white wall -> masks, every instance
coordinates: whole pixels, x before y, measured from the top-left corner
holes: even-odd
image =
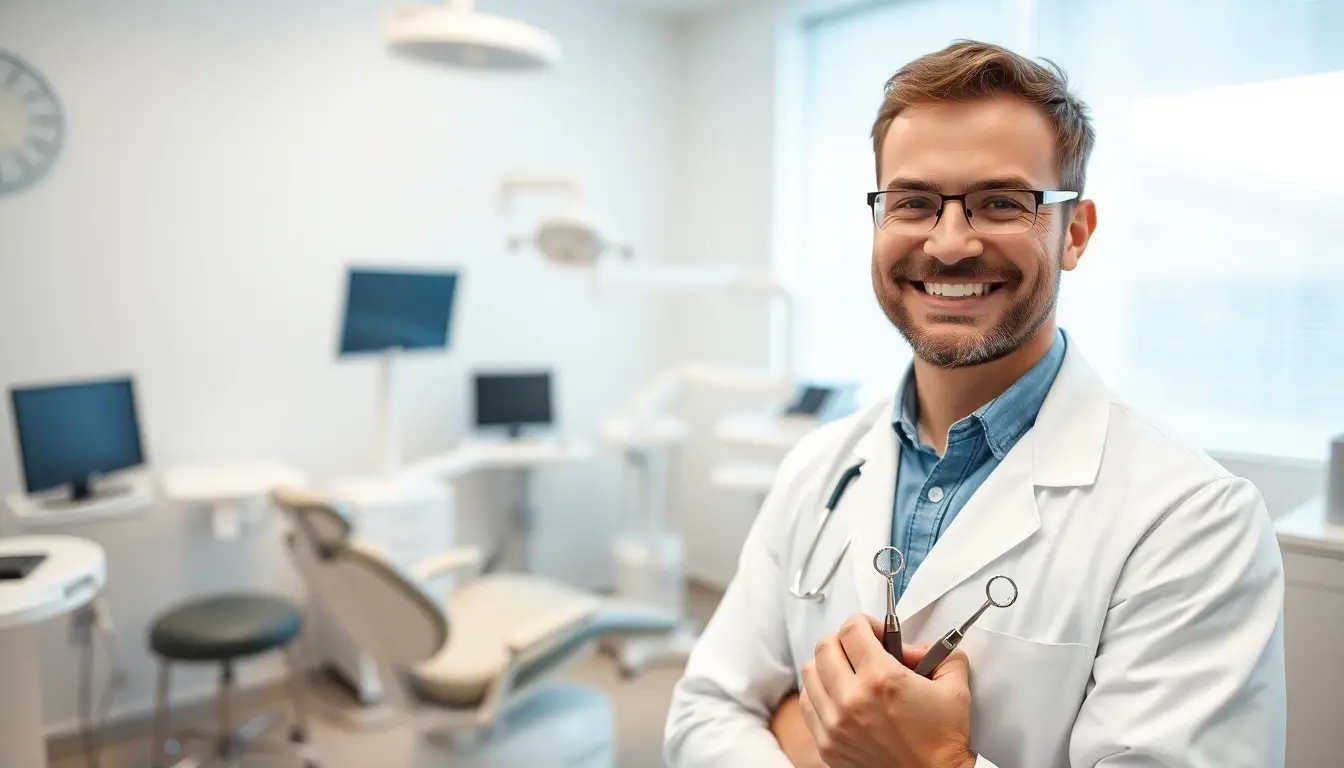
[[[749,6],[692,22],[686,27],[687,97],[685,108],[687,152],[682,247],[677,257],[683,261],[728,263],[768,272],[773,243],[775,84],[775,10],[762,6]],[[710,582],[726,580],[725,564],[732,564],[756,510],[752,499],[714,489],[706,482],[714,462],[722,454],[708,438],[715,416],[749,403],[727,396],[689,392],[681,404],[695,435],[680,454],[672,505],[688,544],[689,572]],[[671,349],[678,358],[746,367],[768,366],[769,316],[766,304],[760,301],[711,297],[680,302],[672,307]]]
[[[794,278],[797,234],[792,208],[799,201],[797,113],[800,108],[801,23],[809,15],[871,4],[868,0],[784,0],[725,11],[696,21],[689,27],[691,143],[688,161],[694,193],[687,198],[685,228],[690,249],[682,258],[740,263],[755,268],[774,267],[785,280]],[[687,535],[687,554],[692,574],[710,583],[724,584],[733,575],[742,539],[755,513],[754,500],[712,489],[707,481],[710,464],[723,452],[704,438],[689,446],[681,469],[674,508]],[[681,311],[670,328],[679,354],[762,365],[773,338],[762,313],[748,306],[724,307],[700,303]],[[1324,489],[1322,464],[1251,456],[1219,456],[1231,470],[1250,478],[1261,489],[1273,514],[1282,515]],[[730,403],[702,398],[690,408],[701,436]]]
[[[489,9],[553,30],[567,50],[563,69],[540,76],[469,75],[422,68],[387,56],[380,43],[380,14],[388,5],[376,0],[294,0],[284,3],[184,3],[171,0],[6,0],[0,7],[0,45],[33,62],[52,82],[68,112],[69,141],[51,176],[26,194],[0,200],[0,385],[129,371],[137,378],[147,448],[155,465],[265,454],[283,458],[320,477],[367,471],[373,463],[375,371],[369,364],[336,362],[333,355],[345,268],[349,262],[457,265],[463,269],[451,353],[410,361],[403,376],[409,458],[448,448],[464,431],[468,416],[464,382],[473,366],[551,364],[558,369],[558,409],[566,433],[594,438],[599,416],[656,368],[648,339],[661,325],[636,297],[592,302],[581,276],[557,274],[533,256],[508,256],[502,238],[526,218],[498,219],[494,184],[501,171],[576,171],[590,198],[649,259],[665,258],[679,222],[673,214],[681,154],[676,121],[682,52],[672,24],[583,2],[496,0]],[[161,502],[135,518],[62,529],[100,541],[108,549],[111,601],[132,679],[114,714],[145,710],[154,684],[144,636],[152,615],[174,601],[207,591],[252,588],[297,592],[274,526],[259,538],[221,544],[207,537],[204,518]],[[610,583],[607,536],[616,515],[616,463],[606,458],[587,466],[545,473],[536,487],[543,569],[586,586]],[[44,628],[45,719],[53,728],[68,727],[76,715],[76,658],[58,622]],[[21,483],[12,439],[0,441],[0,494],[16,491]],[[178,699],[201,696],[212,681],[205,670],[177,678]]]

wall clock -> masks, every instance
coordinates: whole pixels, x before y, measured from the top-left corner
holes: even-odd
[[[54,91],[38,71],[13,54],[0,50],[0,196],[16,193],[32,186],[50,171],[64,142],[65,122],[62,110]]]

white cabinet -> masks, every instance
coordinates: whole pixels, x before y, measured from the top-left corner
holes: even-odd
[[[405,479],[394,482],[373,480],[349,481],[335,485],[332,490],[336,497],[346,502],[354,517],[356,537],[377,550],[398,567],[408,570],[425,558],[443,551],[453,545],[451,496],[444,484],[426,480]]]
[[[1344,706],[1344,665],[1341,661],[1339,638],[1344,637],[1344,529],[1326,525],[1320,498],[1283,517],[1276,525],[1284,563],[1286,583],[1285,612],[1285,634],[1288,704],[1287,768],[1316,768],[1338,765],[1344,752],[1344,730],[1339,725]]]

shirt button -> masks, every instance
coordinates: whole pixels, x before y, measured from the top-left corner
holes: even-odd
[[[944,490],[940,487],[933,487],[928,492],[927,496],[930,501],[936,503],[940,502],[944,497]]]

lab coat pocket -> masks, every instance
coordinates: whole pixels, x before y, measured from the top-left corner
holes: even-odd
[[[972,748],[1001,768],[1048,768],[1068,765],[1068,738],[1086,691],[1094,655],[1088,645],[1040,641],[974,626],[969,629],[961,647],[969,658],[972,701]]]

